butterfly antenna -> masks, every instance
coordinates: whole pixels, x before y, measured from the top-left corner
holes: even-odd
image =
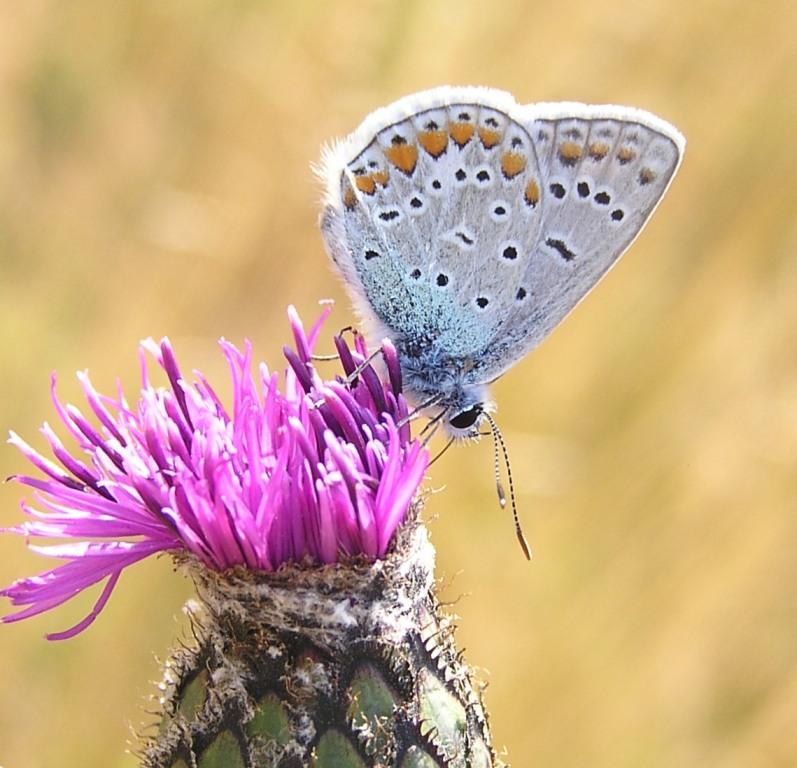
[[[502,508],[506,508],[506,495],[501,479],[499,453],[499,446],[504,460],[508,481],[510,502],[517,539],[524,554],[529,561],[532,556],[531,551],[523,533],[517,510],[511,467],[505,442],[496,422],[488,412],[484,411],[483,414],[489,423],[493,439],[494,451],[494,470],[499,503]]]

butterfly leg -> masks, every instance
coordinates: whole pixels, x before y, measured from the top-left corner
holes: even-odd
[[[456,439],[455,437],[451,437],[446,444],[434,457],[430,462],[428,466],[431,466],[442,457],[455,441]]]
[[[407,414],[397,425],[399,427],[403,426],[421,415],[424,410],[437,404],[443,399],[444,395],[439,392],[420,404]],[[446,413],[445,409],[435,420],[439,419]]]
[[[383,353],[381,347],[373,352],[348,375],[345,380],[348,385],[355,384],[358,377],[363,371],[370,367],[372,362]]]
[[[426,447],[436,433],[440,426],[440,422],[446,413],[446,410],[442,411],[429,421],[420,433],[418,438],[423,438],[422,446]]]
[[[335,361],[340,359],[340,355],[336,353],[337,354],[323,355],[316,355],[314,354],[310,355],[310,360],[316,362],[322,362]],[[359,333],[355,327],[350,325],[342,328],[337,335],[340,337],[347,333],[351,333],[355,338]]]

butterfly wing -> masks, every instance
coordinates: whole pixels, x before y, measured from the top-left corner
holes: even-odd
[[[644,111],[621,107],[564,103],[531,105],[520,109],[527,114],[521,119],[532,138],[540,176],[541,195],[540,204],[541,223],[520,286],[529,300],[507,309],[507,321],[501,333],[491,339],[470,375],[474,382],[491,381],[539,344],[599,281],[637,237],[671,183],[683,155],[684,139],[674,127]]]
[[[327,247],[364,317],[376,323],[380,332],[399,341],[409,356],[433,349],[438,360],[468,360],[499,333],[505,319],[499,300],[507,285],[520,285],[527,266],[524,258],[540,227],[538,174],[530,133],[508,114],[516,105],[509,94],[487,89],[445,88],[411,97],[369,117],[357,132],[326,156],[324,174],[327,180],[327,206],[321,221]]]
[[[621,108],[563,104],[518,106],[508,93],[479,88],[444,88],[418,94],[372,114],[354,134],[325,155],[323,173],[328,185],[322,227],[326,245],[365,319],[399,344],[405,362],[417,356],[420,369],[457,370],[470,383],[484,383],[496,377],[543,339],[596,283],[637,235],[673,177],[684,143],[677,130],[647,113]]]

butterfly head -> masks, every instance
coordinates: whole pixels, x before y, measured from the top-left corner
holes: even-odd
[[[482,428],[488,411],[493,410],[493,404],[488,395],[486,388],[482,386],[464,388],[458,392],[449,400],[443,403],[444,413],[441,420],[444,431],[449,437],[459,439],[477,439],[482,433]]]
[[[441,428],[448,438],[461,439],[474,439],[480,436],[486,414],[495,409],[487,385],[468,381],[462,371],[451,369],[456,367],[444,364],[436,360],[430,362],[425,355],[405,353],[400,342],[397,346],[406,395],[420,413],[430,419],[430,425],[435,431]]]
[[[472,438],[478,436],[479,432],[479,424],[483,418],[484,410],[484,405],[481,403],[475,403],[466,409],[458,412],[453,415],[446,418],[446,430],[452,437],[463,438]]]

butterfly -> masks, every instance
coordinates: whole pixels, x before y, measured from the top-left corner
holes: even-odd
[[[648,112],[628,107],[561,102],[519,105],[509,93],[487,88],[446,86],[408,96],[369,115],[351,135],[325,150],[320,171],[326,187],[321,229],[327,249],[372,336],[390,339],[396,348],[407,394],[419,408],[437,408],[437,416],[451,437],[475,437],[492,407],[487,386],[538,345],[601,279],[641,231],[673,179],[684,152],[685,139],[673,126]]]

